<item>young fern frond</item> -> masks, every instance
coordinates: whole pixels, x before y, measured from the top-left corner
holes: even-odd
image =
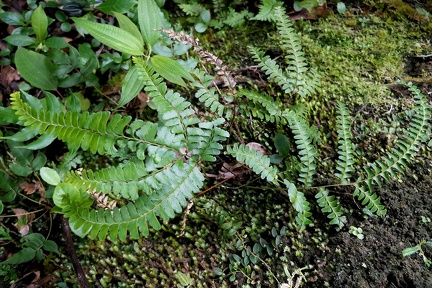
[[[20,92],[11,94],[11,105],[16,114],[22,122],[24,126],[28,126],[33,130],[40,134],[44,134],[54,138],[64,141],[67,145],[70,151],[76,151],[80,148],[84,150],[89,150],[94,154],[111,154],[115,152],[115,144],[117,140],[124,138],[124,130],[131,120],[130,116],[123,117],[117,113],[110,119],[110,112],[99,112],[90,114],[86,112],[81,113],[76,111],[72,112],[61,112],[55,113],[41,109],[35,108],[21,99]],[[39,102],[36,98],[31,100],[34,104]]]
[[[313,214],[310,212],[310,204],[306,199],[303,193],[297,190],[296,186],[292,183],[285,179],[284,183],[288,190],[288,194],[290,201],[297,212],[296,221],[297,225],[300,230],[304,230],[307,226],[313,222],[308,218]]]
[[[317,154],[317,149],[313,146],[310,133],[311,129],[303,118],[299,117],[296,113],[292,111],[287,112],[287,119],[290,127],[294,135],[295,142],[299,151],[300,158],[301,162],[301,167],[299,177],[299,181],[303,183],[307,187],[312,186],[313,177],[316,172],[315,158]]]
[[[275,167],[270,165],[270,158],[259,151],[253,150],[243,144],[239,145],[236,143],[231,147],[227,147],[227,152],[235,157],[237,161],[245,163],[249,167],[257,174],[261,176],[261,178],[266,180],[277,185],[277,175],[278,171]]]
[[[354,147],[351,138],[351,119],[347,107],[342,103],[338,101],[338,115],[336,119],[336,126],[338,137],[338,157],[336,171],[335,176],[339,178],[342,184],[346,184],[350,178],[351,174],[354,170],[353,166],[354,162]]]
[[[346,217],[342,214],[341,210],[341,206],[338,200],[333,196],[329,195],[329,194],[328,190],[322,188],[318,191],[320,192],[314,196],[317,200],[318,205],[321,207],[321,211],[324,213],[328,213],[328,218],[331,219],[330,224],[339,226],[339,228],[343,228],[342,227],[346,221]]]
[[[410,91],[414,94],[415,104],[413,116],[409,123],[409,127],[403,133],[404,137],[396,142],[394,147],[379,159],[365,167],[366,176],[355,184],[356,189],[354,194],[362,203],[362,205],[366,205],[368,209],[380,215],[385,215],[386,211],[380,203],[380,198],[372,191],[373,181],[381,187],[383,179],[389,183],[391,177],[397,177],[397,172],[402,173],[407,169],[407,163],[412,162],[418,150],[418,146],[420,142],[425,142],[430,136],[430,119],[431,109],[427,102],[427,99],[421,94],[420,90],[411,84],[407,84]]]
[[[109,236],[112,241],[120,240],[124,242],[129,234],[131,238],[138,239],[140,235],[149,236],[149,225],[158,231],[161,227],[158,217],[163,221],[171,219],[185,207],[189,199],[193,197],[193,194],[199,192],[203,184],[204,177],[195,165],[189,165],[182,162],[182,160],[178,160],[173,166],[158,173],[154,177],[161,185],[156,193],[149,195],[142,195],[137,199],[120,208],[114,208],[113,212],[102,209],[97,210],[91,209],[77,205],[72,201],[66,204],[63,209],[65,217],[69,218],[69,222],[73,231],[82,237],[88,235],[92,239],[98,238],[102,240]]]

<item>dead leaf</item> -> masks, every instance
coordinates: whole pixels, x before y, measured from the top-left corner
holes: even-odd
[[[21,236],[23,236],[27,235],[30,229],[31,224],[35,217],[35,213],[30,213],[27,211],[23,209],[19,208],[12,208],[13,212],[14,212],[18,219],[17,223],[14,223],[13,226],[16,227]]]
[[[244,146],[251,148],[250,149],[255,151],[260,152],[265,155],[270,155],[271,153],[268,149],[261,144],[256,142],[250,142]]]
[[[17,81],[21,79],[20,75],[18,73],[13,67],[9,65],[0,69],[0,84],[6,88],[7,87],[14,81]]]
[[[250,170],[246,168],[243,163],[239,163],[231,164],[224,162],[219,172],[219,179],[226,179],[239,176],[240,175],[249,171]]]
[[[18,186],[23,189],[26,193],[27,195],[31,195],[32,194],[41,187],[41,183],[39,182],[35,182],[37,183],[23,183]]]
[[[307,9],[303,9],[299,11],[297,11],[289,12],[288,15],[291,20],[301,20],[299,19],[313,20],[319,17],[325,16],[327,13],[327,3],[322,4],[324,5],[315,8],[314,7],[310,13]]]

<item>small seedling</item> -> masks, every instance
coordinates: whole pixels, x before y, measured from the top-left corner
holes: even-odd
[[[362,228],[358,228],[353,226],[350,226],[349,233],[356,236],[358,239],[363,240],[364,238],[363,232]]]

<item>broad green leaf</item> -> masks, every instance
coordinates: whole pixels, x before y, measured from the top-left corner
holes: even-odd
[[[123,106],[128,103],[143,89],[144,85],[144,81],[140,78],[139,71],[137,66],[132,66],[125,76],[122,87],[121,97],[118,106],[119,107]]]
[[[59,175],[54,169],[46,167],[44,167],[40,169],[40,174],[43,180],[49,184],[55,186],[59,184],[61,180]]]
[[[45,240],[43,244],[43,245],[42,249],[48,252],[54,252],[58,254],[60,254],[59,249],[58,251],[58,246],[54,241],[50,240]]]
[[[0,107],[0,125],[3,125],[11,123],[17,124],[15,123],[18,121],[18,117],[12,109],[12,107],[8,106],[10,107]]]
[[[144,45],[144,41],[142,36],[137,26],[127,17],[126,16],[119,13],[114,13],[114,14],[117,19],[117,20],[119,23],[120,28],[128,32],[134,36],[139,40],[140,40],[142,46]]]
[[[102,43],[118,51],[132,55],[137,55],[139,56],[144,54],[144,48],[139,39],[133,35],[126,31],[117,27],[110,25],[97,23],[82,19],[73,17],[74,22],[79,26],[87,31],[91,35],[96,39]]]
[[[24,17],[20,14],[16,12],[4,12],[0,13],[0,20],[7,24],[11,25],[20,26],[24,25]]]
[[[31,164],[32,169],[36,171],[36,170],[40,170],[46,163],[47,162],[47,158],[45,154],[41,152],[38,152],[37,156],[34,159]]]
[[[37,41],[35,39],[27,35],[15,34],[5,37],[3,40],[15,46],[28,46],[33,44]]]
[[[38,41],[41,42],[46,38],[47,34],[48,20],[47,16],[44,11],[42,6],[39,6],[38,8],[33,11],[31,18],[31,25]]]
[[[35,258],[36,252],[34,249],[30,248],[25,248],[20,251],[16,253],[6,260],[6,261],[0,263],[5,264],[19,264],[27,262],[32,260]]]
[[[15,62],[18,71],[24,79],[34,86],[41,89],[50,90],[55,90],[57,87],[58,80],[55,74],[56,67],[49,58],[41,54],[19,47],[15,55]]]
[[[155,55],[150,59],[153,67],[157,73],[167,80],[174,83],[182,86],[186,86],[186,84],[182,78],[184,78],[193,81],[193,78],[187,70],[180,64],[174,60],[164,56],[159,55]]]
[[[128,12],[136,3],[136,0],[105,0],[101,5],[97,6],[97,9],[107,14],[124,13]]]
[[[153,46],[158,40],[160,36],[160,29],[162,28],[161,13],[159,8],[154,0],[139,0],[138,5],[138,19],[141,32],[143,36],[144,40],[149,46]]]

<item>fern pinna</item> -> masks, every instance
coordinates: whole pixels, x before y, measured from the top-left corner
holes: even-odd
[[[133,120],[128,116],[124,117],[118,114],[111,116],[109,112],[93,112],[67,111],[54,96],[48,93],[45,99],[39,100],[27,94],[15,93],[11,95],[12,108],[19,117],[19,124],[26,126],[42,135],[37,139],[28,145],[34,146],[40,142],[46,147],[55,138],[63,140],[72,152],[82,149],[95,153],[110,155],[117,155],[118,150],[129,151],[128,161],[115,167],[110,167],[97,170],[68,171],[61,175],[63,180],[56,188],[54,200],[56,205],[69,221],[70,225],[74,232],[81,236],[104,239],[107,235],[114,241],[118,238],[125,241],[128,232],[134,239],[141,235],[147,236],[150,226],[156,229],[160,228],[158,217],[163,221],[174,217],[194,194],[199,192],[204,183],[204,177],[198,166],[205,161],[214,161],[224,146],[220,144],[230,136],[221,126],[226,122],[221,118],[206,122],[198,119],[189,102],[175,92],[168,90],[162,78],[147,65],[137,62],[137,68],[145,85],[145,89],[151,99],[149,105],[157,110],[160,121],[156,123],[139,120]],[[110,211],[92,209],[88,193],[93,191],[101,192],[117,199],[123,199],[124,206]],[[47,106],[51,109],[42,109]]]

